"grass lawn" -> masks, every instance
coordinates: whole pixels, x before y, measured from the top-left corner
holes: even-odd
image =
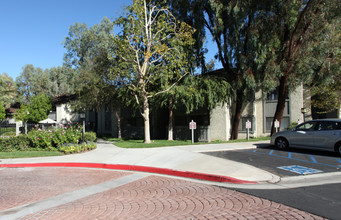
[[[149,148],[162,147],[171,146],[190,145],[192,146],[191,140],[183,141],[176,140],[172,141],[164,140],[152,140],[152,144],[147,144],[143,143],[143,140],[126,140],[115,138],[102,138],[106,140],[113,142],[117,147],[126,148]],[[216,141],[208,143],[206,142],[195,142],[193,145],[206,144],[228,143],[243,142],[248,142],[248,140],[242,139],[237,139],[239,140],[225,141]],[[256,141],[261,141],[270,140],[270,137],[262,137],[260,138],[251,138],[250,137],[249,142]]]
[[[19,151],[17,152],[0,152],[0,159],[18,158],[39,157],[56,156],[61,156],[66,154],[56,151]]]

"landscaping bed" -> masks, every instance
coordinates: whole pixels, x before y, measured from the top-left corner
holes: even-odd
[[[56,155],[64,154],[77,153],[90,150],[95,149],[97,145],[96,144],[97,137],[95,132],[86,132],[83,139],[82,131],[82,127],[78,124],[74,125],[69,123],[68,125],[58,125],[56,128],[44,130],[37,127],[33,129],[26,135],[21,135],[4,139],[0,139],[0,152],[28,152],[32,151],[39,152],[56,152]],[[4,153],[0,154],[0,158],[6,157]],[[23,155],[34,155],[31,153],[26,153]]]

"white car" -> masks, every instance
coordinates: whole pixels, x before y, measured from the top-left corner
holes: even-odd
[[[271,137],[271,144],[276,146],[278,148],[284,150],[288,149],[289,147],[302,148],[331,151],[334,151],[340,155],[341,155],[341,119],[321,119],[317,120],[313,120],[300,124],[291,130],[278,132]]]

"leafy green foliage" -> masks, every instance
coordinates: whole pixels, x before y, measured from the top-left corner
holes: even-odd
[[[0,102],[6,108],[7,108],[11,105],[10,104],[14,102],[17,96],[17,88],[12,78],[5,73],[1,74],[0,75]]]
[[[77,79],[78,75],[76,71],[66,66],[58,67],[53,67],[50,69],[46,69],[44,70],[38,67],[37,68],[32,65],[25,65],[22,72],[16,81],[18,86],[18,93],[20,97],[21,102],[25,103],[29,103],[31,101],[32,97],[37,95],[40,93],[45,93],[50,97],[54,97],[60,95],[74,93],[75,88],[77,85]]]
[[[5,109],[1,101],[0,103],[0,121],[6,118]]]
[[[17,81],[19,95],[21,96],[22,102],[27,103],[30,101],[31,97],[37,95],[42,92],[42,93],[46,93],[48,90],[47,86],[48,78],[48,71],[40,68],[35,68],[33,65],[29,64],[31,65],[25,65],[22,72],[18,78],[17,76],[16,83]]]
[[[0,139],[0,152],[7,152],[20,151],[24,151],[29,150],[30,146],[30,140],[27,136],[23,135],[13,137],[4,139]]]
[[[84,142],[96,142],[97,140],[97,136],[96,132],[85,132],[84,135]]]
[[[85,142],[81,144],[82,136],[82,126],[75,124],[70,124],[66,125],[59,125],[58,128],[53,129],[49,130],[43,130],[37,127],[37,126],[28,133],[28,135],[22,135],[14,137],[4,139],[0,139],[0,152],[26,151],[59,151],[65,153],[74,153],[89,150],[96,148],[96,143],[94,143],[97,139],[95,132],[86,132],[84,136]]]
[[[66,143],[74,143],[76,144],[80,142],[82,137],[82,129],[80,125],[73,125],[69,124],[68,126],[60,125],[59,125],[57,129],[47,130],[43,130],[39,128],[32,129],[28,134],[28,136],[31,142],[31,146],[35,148],[43,149],[52,150]]]
[[[103,105],[110,106],[119,106],[121,103],[118,94],[119,85],[117,83],[111,76],[109,72],[112,67],[116,65],[116,61],[111,59],[114,53],[115,53],[113,43],[113,33],[114,25],[108,18],[104,18],[100,23],[89,28],[84,24],[76,23],[70,27],[69,36],[65,38],[64,46],[67,51],[64,56],[65,62],[67,66],[77,69],[79,76],[78,85],[75,89],[78,99],[73,105],[75,108],[83,110],[89,108],[100,109]]]
[[[235,98],[236,107],[234,111],[234,118],[232,125],[231,139],[238,139],[238,129],[243,103],[254,98],[254,93],[257,88],[256,83],[257,76],[262,70],[266,55],[267,48],[260,43],[264,37],[263,33],[259,31],[263,24],[261,20],[268,12],[268,1],[257,1],[253,0],[239,1],[235,0],[227,1],[203,1],[205,6],[203,7],[206,27],[213,37],[218,49],[217,57],[224,68],[226,80],[231,84]]]
[[[273,39],[268,46],[269,50],[267,57],[264,79],[275,79],[275,83],[267,83],[271,86],[278,86],[278,100],[274,120],[282,121],[285,105],[285,101],[287,92],[293,89],[298,85],[304,83],[309,86],[324,79],[328,79],[328,75],[333,75],[339,71],[331,72],[328,66],[337,60],[337,54],[340,49],[340,44],[334,41],[340,33],[340,20],[341,16],[340,12],[341,6],[339,0],[332,0],[324,1],[320,0],[298,1],[287,1],[284,5],[282,0],[272,2],[271,12],[264,21],[267,22],[267,27],[263,32]],[[276,132],[273,126],[272,133]],[[339,68],[340,65],[332,65]]]
[[[187,49],[192,46],[194,42],[192,36],[194,31],[187,23],[178,21],[172,14],[167,7],[152,1],[138,0],[134,0],[132,5],[128,7],[126,15],[116,20],[116,23],[122,28],[122,32],[115,38],[115,58],[118,64],[111,72],[118,82],[126,87],[130,92],[130,96],[135,98],[137,104],[144,119],[145,133],[145,142],[150,144],[149,116],[150,99],[160,94],[168,92],[173,88],[184,75],[188,74],[188,67],[189,61]]]
[[[18,109],[16,113],[15,118],[18,121],[27,122],[29,119],[29,114],[28,105],[24,104],[23,103],[20,107],[20,109]]]
[[[92,142],[86,142],[88,143],[76,144],[72,144],[74,143],[60,145],[58,148],[59,151],[65,153],[65,154],[78,153],[85,151],[92,150],[96,148],[96,143]]]
[[[50,99],[46,94],[41,93],[33,97],[32,98],[31,103],[29,104],[27,109],[29,113],[28,117],[28,121],[35,122],[37,122],[36,123],[40,121],[48,118],[48,113],[52,108],[51,100]]]

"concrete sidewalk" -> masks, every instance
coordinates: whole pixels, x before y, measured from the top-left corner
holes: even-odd
[[[31,158],[9,159],[0,159],[0,167],[4,164],[14,164],[49,163],[98,163],[110,165],[130,165],[160,168],[181,171],[215,175],[233,178],[246,181],[254,181],[260,183],[273,183],[279,181],[279,177],[261,169],[245,164],[229,160],[219,158],[199,153],[201,152],[256,148],[257,146],[268,144],[268,142],[255,142],[233,143],[217,144],[195,145],[155,148],[133,149],[127,149],[119,148],[112,144],[103,140],[99,140],[97,144],[97,149],[87,152],[78,154],[74,154],[56,157]]]

